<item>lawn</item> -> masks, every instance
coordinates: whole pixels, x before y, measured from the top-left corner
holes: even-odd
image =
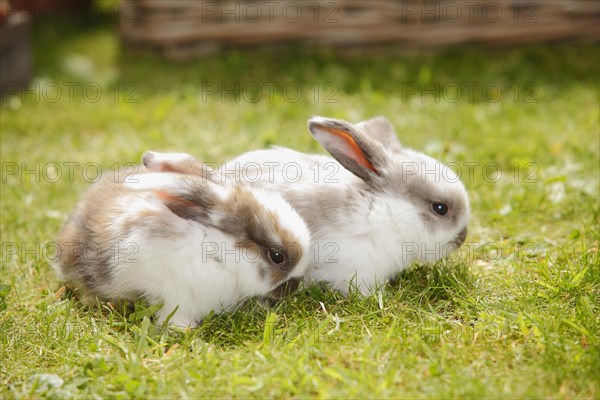
[[[599,258],[600,105],[598,44],[551,44],[514,48],[486,49],[470,46],[433,53],[378,55],[368,58],[297,49],[274,51],[232,51],[181,64],[121,51],[114,27],[105,22],[82,28],[66,22],[58,28],[45,22],[34,29],[36,71],[32,90],[2,102],[0,123],[2,171],[1,202],[2,256],[0,298],[0,397],[5,398],[87,398],[246,397],[395,398],[399,397],[594,398],[600,397],[600,283]],[[343,296],[313,284],[268,310],[252,299],[235,313],[211,316],[197,330],[173,331],[153,324],[143,304],[130,314],[106,304],[85,309],[64,290],[51,269],[54,238],[82,192],[96,179],[99,172],[112,173],[119,167],[138,162],[145,150],[187,151],[204,160],[219,163],[249,150],[276,144],[308,152],[322,152],[305,126],[312,114],[357,121],[381,114],[391,119],[402,143],[451,164],[460,172],[471,199],[472,219],[467,240],[460,252],[434,265],[416,265],[373,297]]]

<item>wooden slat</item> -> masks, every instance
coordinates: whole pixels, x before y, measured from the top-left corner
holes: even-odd
[[[507,44],[571,38],[581,38],[600,40],[600,2],[591,0],[554,0],[518,2],[514,0],[481,1],[477,3],[467,2],[374,0],[367,2],[348,0],[308,0],[304,1],[282,0],[270,3],[237,1],[151,0],[125,0],[125,7],[135,5],[135,15],[121,20],[121,34],[125,43],[142,48],[153,49],[173,58],[185,58],[195,53],[202,54],[229,46],[260,45],[298,41],[313,45],[318,43],[340,47],[370,46],[374,44],[393,43],[411,48],[453,45],[468,42]],[[281,11],[287,6],[302,10],[302,17],[293,22]],[[495,23],[480,12],[486,5],[493,11],[500,10],[502,17]],[[457,6],[461,6],[462,18],[452,21]],[[469,15],[474,5],[479,4],[479,12]],[[261,7],[261,14],[256,14],[257,7]],[[329,23],[323,22],[329,14]],[[444,9],[452,15],[444,15]]]

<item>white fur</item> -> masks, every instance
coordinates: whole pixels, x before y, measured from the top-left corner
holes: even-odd
[[[205,316],[213,310],[217,312],[230,309],[238,302],[248,297],[265,294],[273,288],[268,282],[260,277],[257,269],[252,267],[251,261],[235,249],[234,240],[217,230],[204,227],[195,223],[181,220],[182,235],[173,239],[154,238],[145,236],[143,232],[136,232],[126,238],[126,242],[137,243],[138,249],[132,260],[124,260],[114,265],[114,273],[113,284],[104,289],[116,298],[133,290],[140,292],[152,303],[164,302],[164,305],[157,315],[159,324],[163,322],[168,315],[178,307],[170,323],[179,326],[194,326]],[[210,251],[209,255],[203,250]]]
[[[181,327],[194,326],[211,311],[219,312],[230,309],[245,298],[266,294],[280,283],[273,284],[268,277],[261,276],[258,264],[265,264],[264,259],[237,247],[235,243],[242,238],[233,237],[214,227],[178,217],[153,195],[153,190],[164,190],[173,193],[184,192],[189,183],[198,177],[186,177],[170,173],[145,173],[129,177],[123,186],[131,190],[115,197],[108,208],[110,224],[94,229],[106,229],[117,241],[110,250],[113,255],[108,262],[111,275],[110,281],[95,289],[106,299],[133,299],[141,294],[150,304],[165,303],[157,315],[158,322],[162,322],[176,309],[170,323]],[[308,228],[302,219],[280,195],[256,188],[247,188],[258,200],[260,204],[274,213],[283,227],[297,239],[295,245],[300,246],[303,256],[286,278],[303,276],[307,267],[310,238]],[[218,196],[227,197],[235,185],[203,182],[210,185],[218,192]],[[131,229],[132,222],[136,222],[136,229]],[[140,218],[144,218],[145,224],[140,224]],[[164,228],[164,237],[159,233]]]
[[[311,263],[306,275],[310,279],[327,282],[343,293],[347,293],[352,281],[363,294],[368,294],[387,280],[408,267],[415,261],[435,262],[457,248],[452,242],[460,230],[458,226],[465,226],[469,218],[467,193],[457,176],[449,169],[437,161],[414,150],[402,148],[395,137],[390,144],[399,155],[384,148],[383,152],[392,160],[386,168],[395,169],[402,168],[402,163],[411,162],[417,167],[415,172],[423,182],[431,178],[442,193],[456,193],[467,203],[467,210],[453,229],[436,229],[432,232],[427,229],[414,205],[406,199],[396,197],[385,188],[378,192],[358,193],[358,187],[363,181],[330,157],[300,153],[286,148],[278,148],[248,152],[228,162],[223,168],[223,180],[242,179],[264,188],[281,192],[308,222],[311,229]],[[300,201],[310,201],[320,192],[333,189],[338,194],[351,193],[354,207],[349,209],[341,205],[314,202],[309,209],[298,207]],[[290,162],[301,167],[301,176],[299,180],[292,179],[285,171]],[[322,217],[328,216],[335,224],[322,224],[318,215]],[[334,137],[320,140],[334,146],[339,141]],[[327,119],[315,116],[310,122],[325,123]],[[369,121],[354,126],[361,130]],[[258,163],[259,168],[244,168]],[[244,173],[233,174],[236,170]]]
[[[167,161],[171,162],[173,161],[178,162],[183,161],[188,159],[192,159],[189,154],[185,153],[170,153],[150,152],[145,153],[152,156],[152,162],[163,162]]]
[[[334,148],[340,156],[360,161],[361,157],[354,158],[354,146],[348,146],[348,138],[335,135],[328,135],[328,127],[347,128],[371,143],[374,139],[379,144],[371,148],[381,156],[376,160],[387,160],[376,167],[381,176],[389,176],[410,167],[406,174],[419,182],[435,186],[436,192],[463,202],[466,209],[457,217],[454,226],[434,225],[429,220],[429,227],[423,219],[424,208],[399,194],[394,187],[371,185],[369,190],[362,179],[345,168],[335,158],[313,154],[306,154],[284,148],[254,151],[243,154],[224,165],[220,171],[221,181],[231,184],[243,183],[281,193],[304,218],[311,228],[310,263],[306,276],[311,279],[328,282],[337,290],[347,294],[351,281],[365,295],[416,261],[434,262],[456,250],[454,241],[461,230],[466,227],[469,217],[468,196],[460,180],[451,170],[434,159],[416,151],[402,147],[388,121],[381,117],[353,125],[317,116],[309,122],[314,135],[327,149]],[[179,156],[171,159],[167,153],[161,160],[173,162],[187,157]],[[271,204],[268,193],[263,199],[264,204]]]

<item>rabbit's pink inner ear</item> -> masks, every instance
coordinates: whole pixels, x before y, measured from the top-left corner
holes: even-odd
[[[177,197],[166,191],[162,190],[154,190],[154,195],[160,200],[165,203],[171,202],[172,201],[176,199]]]
[[[168,207],[174,214],[181,218],[191,220],[199,220],[206,214],[205,210],[199,205],[189,200],[162,190],[154,190],[154,195]]]
[[[180,171],[168,162],[158,162],[153,168],[155,171],[168,173],[170,172],[177,173]]]
[[[155,172],[163,172],[167,173],[172,172],[177,173],[179,172],[178,168],[168,161],[155,159],[157,157],[150,157],[144,156],[143,161],[144,166],[150,171]]]
[[[321,127],[322,130],[327,131],[330,135],[321,138],[320,143],[328,144],[333,148],[335,148],[347,157],[355,161],[364,168],[368,169],[376,174],[380,173],[371,162],[367,158],[355,140],[348,132],[338,129],[330,127]],[[328,149],[328,145],[323,146]]]

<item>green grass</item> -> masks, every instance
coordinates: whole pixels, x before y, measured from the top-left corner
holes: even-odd
[[[13,97],[1,105],[2,187],[1,191],[2,255],[0,302],[1,381],[0,394],[3,398],[326,397],[393,397],[598,398],[600,394],[599,151],[599,45],[558,44],[494,50],[466,47],[433,54],[385,55],[369,58],[335,56],[326,52],[286,51],[234,51],[179,65],[149,56],[133,56],[121,51],[113,27],[101,24],[87,28],[41,24],[35,30],[36,83],[43,93]],[[460,167],[471,198],[473,216],[467,242],[460,253],[433,266],[417,265],[388,285],[380,296],[346,298],[316,286],[309,287],[268,311],[251,299],[237,313],[212,316],[200,328],[184,331],[168,331],[151,323],[140,304],[133,315],[104,305],[88,310],[62,292],[49,264],[55,234],[99,168],[109,173],[118,165],[138,161],[145,150],[187,151],[204,160],[221,162],[247,150],[277,144],[308,152],[321,150],[306,129],[306,119],[316,114],[356,121],[385,114],[394,124],[403,143]],[[91,81],[100,86],[102,94],[95,103],[83,95],[80,89]],[[241,93],[210,94],[215,85],[233,89],[238,82]],[[53,103],[54,96],[48,83],[60,84],[64,93]],[[257,86],[263,90],[262,99],[248,102]],[[457,86],[463,91],[461,100],[451,102]],[[79,83],[70,100],[67,87]],[[296,102],[293,88],[303,90]],[[475,87],[472,99],[467,88]]]

